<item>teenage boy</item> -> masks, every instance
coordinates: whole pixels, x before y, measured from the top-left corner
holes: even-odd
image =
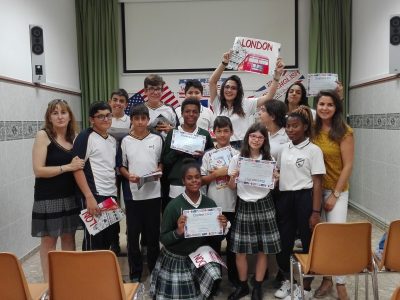
[[[143,264],[142,255],[139,245],[139,236],[144,233],[146,235],[147,255],[147,261],[149,273],[151,273],[156,263],[159,253],[160,218],[161,196],[161,188],[159,180],[148,182],[142,186],[138,186],[139,178],[144,175],[162,170],[160,161],[163,143],[161,136],[149,132],[147,126],[150,119],[148,108],[143,104],[132,107],[131,116],[132,129],[130,133],[122,139],[117,159],[117,164],[123,177],[123,189],[126,212],[127,223],[129,275],[132,282],[140,282],[143,269]]]
[[[202,183],[204,185],[208,185],[208,189],[207,196],[214,200],[216,202],[217,206],[222,208],[223,213],[232,225],[234,221],[236,201],[237,197],[236,190],[229,189],[228,184],[229,180],[228,171],[229,162],[233,156],[240,152],[231,146],[230,145],[230,139],[233,134],[233,129],[231,121],[227,116],[217,116],[214,122],[213,129],[215,135],[216,143],[215,147],[204,154],[201,167]],[[230,249],[230,230],[226,236],[227,243],[226,252],[227,256],[228,278],[231,283],[235,285],[239,282],[236,264],[236,256]],[[221,254],[221,242],[217,247],[219,254]]]
[[[145,78],[144,83],[144,91],[148,99],[145,104],[148,108],[150,117],[149,124],[150,129],[156,131],[161,134],[164,139],[170,130],[174,129],[177,125],[177,117],[174,109],[170,106],[164,104],[161,100],[162,95],[163,91],[163,87],[165,83],[161,76],[155,74],[151,74]]]
[[[125,109],[127,108],[129,96],[125,89],[117,89],[111,93],[111,96],[108,102],[111,107],[112,111],[112,123],[108,133],[114,137],[117,141],[117,149],[119,148],[119,144],[122,138],[129,133],[130,124],[131,124],[129,116],[125,114]],[[120,226],[119,221],[116,226],[117,227],[116,232],[111,245],[111,250],[118,256],[121,251],[119,239]],[[117,201],[119,205],[121,203],[120,198],[121,190],[121,186],[122,176],[117,172],[116,182],[117,188]]]
[[[205,152],[199,151],[193,155],[172,149],[171,146],[173,131],[170,131],[166,138],[162,156],[162,162],[165,168],[169,168],[168,181],[170,187],[168,200],[163,202],[162,207],[163,211],[170,200],[180,195],[184,190],[181,171],[184,159],[189,157],[196,159],[201,166],[201,159],[204,153]],[[188,133],[202,135],[206,137],[205,150],[215,147],[208,131],[198,127],[196,124],[200,113],[200,102],[196,99],[190,98],[184,100],[181,106],[182,115],[184,120],[183,124],[179,126],[177,130]]]
[[[214,120],[214,115],[211,109],[207,107],[200,105],[200,113],[199,118],[197,122],[197,126],[211,132],[213,126]],[[199,101],[202,99],[203,91],[203,87],[200,81],[196,80],[187,80],[185,87],[185,98],[193,98]],[[181,124],[184,122],[181,111],[178,109],[176,112],[178,119]]]
[[[97,215],[101,214],[98,204],[110,197],[116,198],[117,194],[115,166],[116,164],[116,139],[107,133],[111,125],[112,115],[110,105],[104,102],[94,102],[89,109],[89,114],[91,127],[81,132],[76,138],[74,142],[73,149],[74,154],[85,160],[85,165],[83,170],[78,170],[73,173],[81,194],[80,196],[82,208],[86,208],[91,215]],[[116,225],[115,223],[93,236],[89,234],[85,227],[82,250],[106,250],[110,249],[112,238],[115,234],[116,230]]]

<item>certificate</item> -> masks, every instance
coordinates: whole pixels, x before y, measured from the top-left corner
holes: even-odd
[[[213,208],[196,209],[188,210],[184,210],[183,215],[187,216],[187,218],[184,230],[184,234],[185,238],[188,238],[205,236],[222,235],[223,233],[223,229],[217,217],[222,214],[222,207],[215,207]]]
[[[327,73],[319,73],[315,74],[308,74],[308,87],[307,92],[308,96],[315,96],[322,90],[335,90],[337,86],[338,76],[337,74]]]
[[[232,150],[230,146],[222,148],[218,149],[212,151],[214,152],[210,155],[210,165],[212,169],[212,170],[224,167],[228,167],[231,159],[233,155]],[[225,176],[217,177],[215,181],[216,185],[216,188],[219,189],[226,188],[229,180],[229,176],[227,175]]]
[[[250,158],[239,157],[239,177],[237,178],[237,182],[242,183],[246,185],[270,189],[274,189],[274,183],[273,172],[275,168],[276,163],[275,161],[259,160],[250,159]]]
[[[173,131],[171,145],[171,149],[173,149],[187,153],[191,154],[195,154],[197,150],[198,151],[204,151],[206,139],[206,137],[202,135],[191,133],[184,132],[174,129]]]

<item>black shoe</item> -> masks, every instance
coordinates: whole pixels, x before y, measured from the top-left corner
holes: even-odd
[[[229,295],[228,300],[236,300],[241,298],[249,294],[249,287],[247,283],[243,284],[242,282],[236,289],[234,292]]]
[[[263,295],[261,286],[253,288],[251,300],[261,300],[263,299]]]

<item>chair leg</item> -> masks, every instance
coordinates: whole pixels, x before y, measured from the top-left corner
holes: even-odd
[[[358,296],[359,280],[359,276],[357,273],[355,276],[355,300],[358,300]]]
[[[369,273],[366,273],[365,278],[365,299],[368,300],[369,296]]]
[[[304,295],[304,277],[302,272],[300,263],[296,261],[297,268],[299,275],[299,279],[301,287],[302,298],[303,300],[305,296]]]
[[[291,292],[291,300],[294,300],[294,278],[293,265],[294,261],[293,257],[290,257],[290,276]]]
[[[377,272],[377,266],[375,262],[376,261],[372,261],[373,267],[372,274],[371,272],[372,281],[372,285],[374,297],[374,300],[379,300],[379,291],[378,287]]]

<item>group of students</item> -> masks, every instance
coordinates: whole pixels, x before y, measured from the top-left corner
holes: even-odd
[[[91,126],[76,136],[75,119],[67,103],[57,99],[49,103],[45,118],[45,128],[37,133],[33,150],[33,165],[36,178],[32,226],[32,235],[41,237],[41,257],[44,279],[48,280],[47,251],[54,249],[59,236],[63,250],[75,250],[74,234],[81,226],[78,215],[81,208],[87,208],[90,214],[97,215],[101,213],[98,203],[111,196],[118,198],[117,178],[121,178],[123,195],[126,211],[129,272],[131,281],[140,281],[143,270],[140,235],[147,247],[147,264],[151,274],[150,295],[156,299],[207,299],[217,293],[221,277],[221,266],[213,261],[198,269],[187,256],[201,246],[209,245],[221,254],[221,240],[226,237],[228,278],[235,288],[227,299],[239,299],[249,294],[247,254],[255,254],[257,258],[251,299],[262,299],[262,285],[267,269],[267,254],[276,254],[279,270],[277,278],[282,284],[274,296],[290,299],[290,286],[289,282],[290,258],[296,237],[301,239],[303,251],[308,253],[313,227],[323,220],[330,222],[346,222],[348,181],[351,173],[354,143],[351,129],[343,120],[342,99],[336,91],[322,91],[316,98],[315,123],[302,83],[296,83],[289,87],[284,101],[272,100],[285,64],[278,59],[273,82],[267,95],[252,99],[245,99],[240,78],[234,74],[225,80],[218,96],[217,83],[231,57],[228,51],[210,78],[210,95],[213,111],[200,105],[203,86],[196,80],[189,80],[185,88],[186,98],[178,109],[178,117],[173,108],[160,102],[164,83],[159,75],[149,75],[143,83],[148,102],[132,107],[129,118],[123,113],[129,101],[124,89],[112,93],[109,103],[97,102],[90,105],[89,114]],[[218,219],[226,235],[209,237],[184,238],[185,217],[181,211],[188,209],[218,207],[223,209]],[[250,186],[237,181],[240,168],[239,157],[261,160],[276,160],[275,189]],[[171,148],[173,130],[206,136],[205,150],[190,154]],[[114,224],[94,236],[85,231],[82,250],[110,249],[120,229]],[[228,166],[216,167],[212,162],[213,154],[223,148],[230,153]],[[321,298],[327,295],[334,283],[327,276],[313,296]],[[160,180],[148,182],[139,188],[138,184],[140,177],[158,171],[162,172]],[[347,299],[344,277],[336,277],[339,299]],[[310,298],[310,278],[305,282],[306,298]],[[296,286],[295,299],[301,299],[300,289]],[[76,182],[79,202],[75,196],[74,181]],[[209,129],[215,133],[215,141],[210,137]],[[258,115],[257,122],[252,121],[251,115]],[[160,252],[159,241],[163,246]]]

